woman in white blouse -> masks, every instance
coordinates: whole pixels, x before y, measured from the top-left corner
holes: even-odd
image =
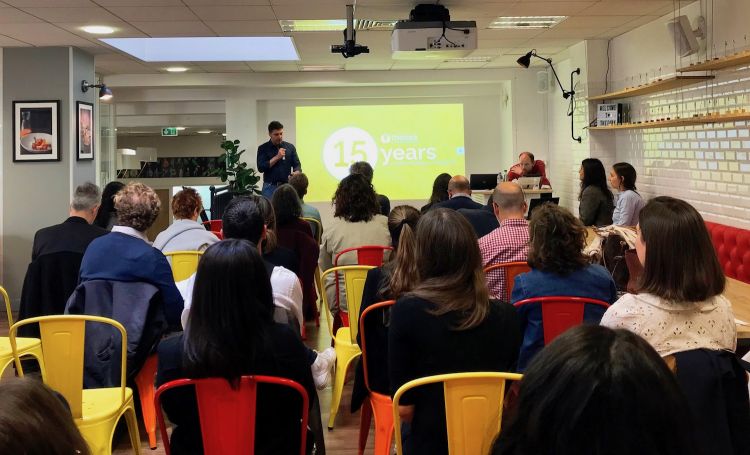
[[[613,165],[609,175],[609,182],[612,188],[618,191],[615,208],[613,214],[613,224],[621,226],[634,226],[638,224],[639,220],[639,214],[645,204],[645,202],[639,193],[637,193],[635,184],[637,175],[633,166],[628,163],[621,162]]]
[[[736,350],[736,328],[731,304],[724,296],[725,278],[703,220],[699,213],[685,201],[669,197],[656,197],[641,210],[636,249],[639,260],[644,267],[639,294],[626,294],[607,310],[600,324],[612,328],[624,328],[641,336],[649,342],[661,356],[694,349]]]

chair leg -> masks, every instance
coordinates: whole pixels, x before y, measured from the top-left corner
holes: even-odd
[[[359,431],[359,436],[358,455],[363,455],[365,450],[372,419],[372,407],[369,399],[366,397],[361,406],[360,424]]]
[[[155,450],[157,446],[156,429],[156,414],[154,400],[155,393],[154,384],[157,367],[157,359],[156,355],[149,356],[141,370],[136,377],[135,381],[138,388],[140,403],[145,429],[147,433],[149,441],[149,447]]]
[[[341,399],[348,366],[357,355],[350,356],[346,354],[341,355],[337,351],[336,369],[332,393],[330,413],[328,424],[328,429],[333,430],[335,419],[340,403]]]
[[[140,455],[140,438],[135,410],[133,406],[128,406],[125,411],[124,414],[128,428],[131,444],[133,451],[133,455]]]
[[[394,429],[393,416],[392,418],[391,408],[383,407],[379,409],[374,409],[375,423],[375,440],[374,455],[389,455],[391,450],[392,441],[392,437]]]

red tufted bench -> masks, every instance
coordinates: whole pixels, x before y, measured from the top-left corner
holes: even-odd
[[[746,283],[750,283],[750,231],[742,229],[710,222],[705,222],[710,234],[721,265],[726,275]]]

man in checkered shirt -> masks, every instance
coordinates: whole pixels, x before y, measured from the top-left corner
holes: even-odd
[[[494,213],[500,224],[498,228],[479,239],[479,246],[482,256],[483,266],[507,262],[526,261],[529,249],[529,230],[525,215],[527,208],[523,192],[519,185],[511,182],[502,182],[495,189],[492,196]],[[503,270],[494,270],[488,274],[487,280],[490,296],[497,299],[505,300],[507,285]]]

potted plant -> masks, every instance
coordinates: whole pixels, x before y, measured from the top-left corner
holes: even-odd
[[[226,167],[221,167],[214,170],[211,174],[219,177],[224,182],[228,183],[230,192],[235,195],[250,194],[260,194],[261,192],[257,184],[261,180],[255,169],[248,167],[246,163],[240,161],[241,156],[246,150],[238,151],[240,142],[239,140],[225,140],[220,145],[224,152],[217,160],[224,161]]]

